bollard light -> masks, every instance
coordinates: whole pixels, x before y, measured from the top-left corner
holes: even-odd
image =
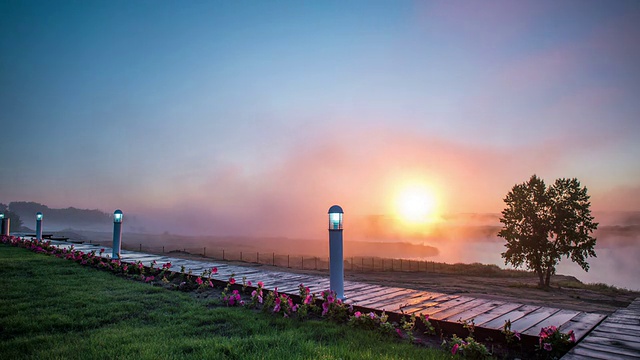
[[[115,259],[120,259],[121,255],[121,242],[123,213],[119,208],[114,213],[114,226],[113,235],[112,258]]]
[[[5,220],[5,216],[4,213],[0,213],[0,235],[4,235],[8,236],[9,234],[9,230],[10,218],[6,218]]]
[[[43,216],[42,212],[37,212],[36,215],[36,240],[41,241],[42,239],[42,222]]]
[[[116,210],[114,213],[114,222],[116,223],[120,223],[122,222],[123,214],[121,210]]]
[[[329,230],[342,230],[343,228],[343,212],[341,207],[336,205],[335,205],[330,208],[329,213]]]
[[[344,271],[343,248],[343,210],[339,205],[334,205],[329,210],[329,230],[330,264],[330,289],[336,293],[337,298],[344,300]]]

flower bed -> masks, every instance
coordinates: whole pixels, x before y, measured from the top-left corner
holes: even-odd
[[[130,263],[110,258],[102,249],[88,253],[74,249],[73,244],[69,249],[56,247],[48,241],[41,241],[2,235],[1,243],[25,248],[35,252],[69,260],[130,279],[173,290],[192,292],[197,296],[214,297],[213,306],[239,306],[299,320],[311,318],[324,319],[383,333],[418,345],[440,346],[456,357],[475,359],[492,358],[497,355],[501,358],[531,358],[552,359],[560,357],[574,345],[575,338],[572,332],[565,334],[553,326],[542,329],[534,347],[527,346],[521,334],[511,331],[511,324],[507,320],[501,333],[501,339],[485,339],[484,344],[476,340],[478,336],[473,321],[459,323],[457,329],[462,329],[469,334],[464,339],[458,336],[459,331],[447,331],[443,323],[430,320],[428,315],[388,314],[345,304],[330,290],[323,291],[319,294],[311,293],[310,289],[300,283],[298,295],[280,293],[277,288],[272,291],[266,290],[261,281],[254,284],[245,278],[239,283],[232,274],[228,279],[216,279],[217,268],[208,269],[200,275],[195,275],[183,268],[175,272],[171,263],[159,264],[153,261],[146,265],[141,262]]]

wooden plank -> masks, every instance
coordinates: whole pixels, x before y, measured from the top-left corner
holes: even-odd
[[[521,332],[526,335],[538,336],[542,327],[555,326],[559,328],[564,324],[569,321],[581,312],[570,310],[563,309],[551,316],[532,326],[528,329]]]
[[[445,319],[445,321],[457,319],[461,319],[462,321],[466,321],[474,318],[474,323],[476,317],[487,312],[496,308],[501,305],[506,304],[501,301],[489,301],[488,299],[487,303],[468,309]]]
[[[345,294],[348,293],[355,293],[357,294],[365,292],[372,287],[368,284],[357,283],[355,284],[345,285]]]
[[[475,308],[479,306],[490,304],[493,301],[485,299],[474,299],[474,300],[461,304],[452,308],[447,309],[429,314],[432,318],[446,321],[457,322],[462,319],[461,318],[460,314],[465,311]]]
[[[518,308],[523,304],[515,303],[506,303],[497,307],[484,313],[478,315],[474,317],[474,321],[476,325],[479,325],[494,319]]]
[[[502,329],[504,325],[505,321],[510,320],[512,323],[519,319],[536,310],[541,307],[529,305],[522,305],[516,309],[482,324],[475,324],[478,326],[486,328],[497,329]]]
[[[571,353],[567,353],[560,359],[563,360],[601,360],[598,358],[588,356],[584,356]]]
[[[640,356],[640,340],[636,337],[630,340],[626,340],[622,338],[601,337],[596,334],[592,332],[582,341],[585,343],[592,343],[597,344],[602,346],[606,346],[623,349],[637,352]]]
[[[422,302],[415,305],[409,306],[402,309],[406,314],[423,314],[421,313],[428,314],[425,310],[442,302],[460,297],[457,295],[443,295],[438,297],[428,300]]]
[[[637,360],[637,357],[621,355],[599,350],[584,348],[578,345],[571,350],[570,353],[582,357],[579,359],[586,359],[609,360]],[[564,360],[564,356],[562,359]]]
[[[389,295],[390,297],[383,299],[374,299],[369,302],[357,304],[360,306],[368,307],[376,309],[380,309],[388,311],[399,312],[399,306],[403,303],[405,299],[404,294],[401,292],[393,295]]]
[[[594,342],[588,341],[588,338],[579,344],[579,348],[582,349],[602,352],[614,354],[617,356],[627,356],[632,357],[637,359],[640,358],[640,352],[639,350],[623,348],[619,346],[609,346],[609,344],[602,344],[598,342]]]
[[[367,293],[367,289],[345,289],[344,293],[347,298],[353,298],[361,296]]]
[[[403,291],[403,289],[399,288],[388,288],[380,287],[382,288],[372,290],[372,292],[363,293],[363,294],[350,298],[350,300],[355,302],[359,304],[359,302],[369,300],[369,299],[381,296],[397,293],[401,291]]]
[[[374,305],[375,304],[389,302],[390,299],[396,299],[399,297],[405,298],[409,294],[416,292],[412,290],[403,289],[403,290],[397,292],[385,294],[383,295],[374,297],[365,301],[361,301],[358,305],[363,306],[370,306],[374,308],[382,308]]]
[[[622,333],[627,333],[631,332],[638,333],[640,332],[640,327],[631,325],[620,324],[609,322],[604,322],[598,326],[599,329],[603,331],[615,332]]]
[[[547,319],[560,311],[560,309],[554,308],[545,307],[541,307],[527,314],[519,319],[512,322],[511,331],[523,333],[528,329],[534,326],[542,321]]]
[[[407,299],[399,306],[399,311],[404,312],[410,309],[415,306],[417,306],[423,303],[442,296],[446,296],[445,294],[433,293],[423,293],[414,297]]]
[[[638,342],[640,343],[640,337],[638,334],[620,333],[614,333],[600,330],[600,327],[596,327],[589,335],[590,336],[605,337],[603,338],[617,339],[625,341]]]
[[[408,299],[415,295],[415,293],[405,295],[401,294],[390,298],[389,299],[381,300],[378,305],[374,305],[378,308],[386,309],[393,312],[404,313],[400,308],[402,306],[406,306]]]
[[[601,321],[606,316],[601,314],[589,313],[580,313],[560,327],[559,330],[566,333],[573,330],[575,334],[576,340],[579,341]]]
[[[437,303],[432,306],[426,307],[420,312],[427,314],[431,317],[435,319],[439,319],[438,315],[441,311],[449,309],[474,300],[474,298],[462,296],[459,296],[446,301],[435,302]]]
[[[640,326],[640,319],[636,319],[629,317],[625,317],[614,315],[607,317],[607,322],[615,323],[620,324],[631,325]]]

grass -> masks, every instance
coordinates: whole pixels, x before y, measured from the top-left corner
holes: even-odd
[[[616,286],[603,283],[583,283],[579,281],[571,280],[567,280],[565,281],[558,281],[557,284],[560,288],[561,287],[576,289],[583,289],[590,290],[605,294],[622,294],[632,292],[625,288],[616,287]]]
[[[400,342],[375,332],[352,328],[325,321],[309,320],[303,322],[241,308],[214,307],[207,309],[207,303],[187,294],[120,278],[108,273],[57,258],[33,253],[25,249],[0,244],[0,359],[118,358],[155,359],[238,359],[242,358],[279,359],[287,358],[312,359],[449,359],[450,355],[438,349],[423,348]]]

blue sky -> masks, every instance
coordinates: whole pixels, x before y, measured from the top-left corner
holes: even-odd
[[[534,173],[550,182],[559,177],[576,177],[589,188],[595,210],[640,210],[640,67],[640,3],[636,1],[453,1],[313,1],[185,1],[0,1],[0,119],[1,123],[0,202],[37,201],[53,207],[122,208],[127,213],[162,219],[172,228],[168,213],[182,214],[175,222],[206,232],[277,234],[284,228],[300,236],[324,221],[325,210],[335,202],[354,214],[386,213],[395,188],[407,181],[423,181],[437,190],[442,212],[500,212],[505,193]],[[276,208],[297,223],[284,225],[281,217],[267,218]]]

